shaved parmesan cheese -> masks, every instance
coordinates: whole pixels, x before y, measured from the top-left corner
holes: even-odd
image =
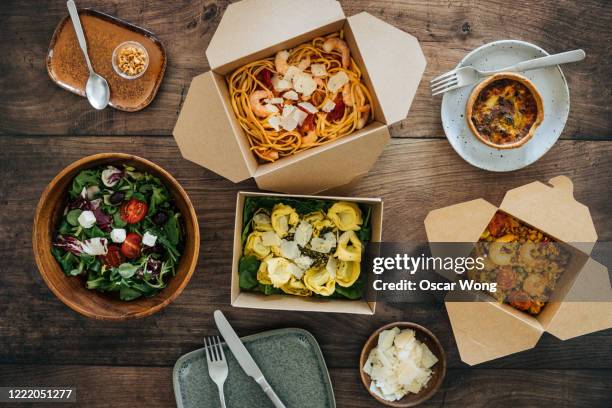
[[[275,131],[280,131],[281,117],[276,115],[275,116],[271,116],[268,120],[268,124],[273,127]]]
[[[335,258],[330,256],[326,265],[326,269],[330,276],[335,279],[336,275],[337,267],[337,262]]]
[[[297,244],[293,241],[289,241],[282,239],[280,245],[280,249],[281,255],[285,258],[294,260],[300,256],[300,251]]]
[[[312,64],[310,67],[312,75],[316,77],[323,77],[327,75],[326,66],[323,64]]]
[[[324,253],[329,253],[332,248],[336,246],[336,237],[332,232],[328,232],[322,237],[315,237],[310,240],[311,249],[317,252]]]
[[[290,90],[286,92],[283,95],[284,98],[287,99],[295,101],[299,100],[299,96],[294,90]]]
[[[310,96],[316,89],[317,85],[313,78],[309,74],[303,73],[299,73],[292,78],[293,86],[294,90],[306,96]]]
[[[322,110],[327,113],[331,112],[335,107],[336,105],[333,101],[329,100],[327,100],[324,105],[323,104]]]
[[[277,113],[279,112],[278,108],[274,105],[270,104],[267,104],[263,106],[265,108],[267,112],[272,113]]]
[[[314,263],[313,259],[307,256],[303,255],[302,255],[297,258],[294,261],[297,266],[304,270],[308,269]]]
[[[401,331],[396,327],[390,330],[383,331],[379,334],[377,347],[372,349],[364,365],[363,369],[371,378],[370,390],[375,394],[386,400],[391,401],[399,400],[409,393],[418,393],[428,382],[432,374],[431,367],[437,363],[438,359],[431,352],[426,345],[415,339],[415,331],[408,329]]]
[[[289,66],[283,78],[286,81],[292,82],[295,76],[302,73],[302,70],[301,70],[295,66]]]
[[[266,98],[268,99],[264,99],[264,102],[268,104],[275,104],[273,105],[279,104],[283,104],[284,101],[283,98]]]
[[[285,91],[291,89],[292,86],[291,81],[284,79],[280,78],[278,75],[274,75],[271,79],[272,84],[274,88],[277,92],[280,92]]]
[[[338,91],[347,83],[348,83],[349,79],[347,75],[344,71],[340,71],[331,77],[330,77],[328,81],[327,86],[330,91],[334,93]]]
[[[265,246],[277,246],[281,245],[281,238],[273,231],[266,231],[262,233],[262,244]]]
[[[294,236],[294,240],[299,246],[304,247],[310,240],[312,235],[313,229],[312,225],[309,222],[302,220],[296,229]]]
[[[296,129],[298,125],[298,121],[292,116],[286,116],[281,119],[281,123],[280,124],[282,128],[288,131],[292,131]]]
[[[283,108],[282,116],[285,117],[290,117],[297,108],[295,106],[291,105],[285,105]]]
[[[313,114],[318,112],[318,110],[315,106],[308,102],[301,102],[297,105],[307,111],[309,113]]]
[[[304,121],[308,116],[309,115],[305,112],[299,109],[296,109],[293,114],[293,118],[297,121],[300,126],[302,125]]]

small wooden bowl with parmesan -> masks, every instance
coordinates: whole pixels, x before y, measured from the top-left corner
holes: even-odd
[[[363,384],[368,391],[376,400],[385,405],[393,407],[412,407],[420,404],[432,397],[440,387],[444,379],[446,371],[446,359],[444,351],[440,343],[433,333],[418,324],[410,322],[396,322],[385,325],[374,332],[365,343],[360,356],[360,373]]]

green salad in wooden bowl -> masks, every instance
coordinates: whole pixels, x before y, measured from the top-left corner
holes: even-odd
[[[116,292],[121,300],[127,301],[156,295],[167,283],[168,279],[176,274],[176,268],[184,246],[183,220],[170,192],[158,177],[127,165],[118,166],[106,165],[80,171],[72,181],[68,191],[68,201],[56,231],[51,252],[67,276],[85,276],[87,289],[103,292]]]

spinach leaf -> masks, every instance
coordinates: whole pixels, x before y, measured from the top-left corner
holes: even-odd
[[[122,219],[119,211],[118,211],[113,214],[113,219],[112,226],[115,228],[124,228],[127,224],[127,222]]]
[[[67,223],[73,226],[79,226],[78,217],[81,215],[82,211],[81,209],[73,209],[67,213],[65,220],[67,221]]]
[[[339,285],[336,285],[335,292],[344,297],[352,300],[356,300],[362,298],[364,294],[365,288],[366,274],[362,271],[358,279],[351,286],[347,287],[343,287]]]
[[[164,226],[163,229],[168,240],[171,244],[175,246],[179,243],[181,231],[180,230],[180,225],[178,219],[181,213],[176,213],[170,217]]]
[[[89,169],[80,172],[74,179],[71,188],[69,192],[70,197],[73,199],[80,195],[83,189],[92,185],[98,185],[101,181],[101,170]]]
[[[127,284],[122,284],[119,291],[120,295],[120,299],[123,300],[128,301],[133,300],[142,296],[142,293],[139,291],[126,285]]]
[[[360,204],[361,211],[364,212],[364,208],[365,206],[365,216],[360,230],[356,232],[359,239],[365,244],[371,240],[371,224],[370,220],[371,216],[371,206],[367,206]]]
[[[272,285],[263,285],[263,292],[265,295],[280,294],[285,293],[280,289],[276,288]]]
[[[131,278],[137,271],[140,267],[140,265],[135,265],[128,263],[122,263],[117,269],[118,272],[121,277],[125,279]]]
[[[249,290],[254,288],[258,284],[257,277],[257,272],[260,265],[260,261],[256,258],[252,256],[244,256],[240,258],[238,271],[239,275],[239,284],[240,288]]]
[[[152,187],[151,192],[151,197],[148,211],[148,215],[152,215],[156,213],[161,204],[167,201],[169,197],[166,188],[160,185],[156,187]]]

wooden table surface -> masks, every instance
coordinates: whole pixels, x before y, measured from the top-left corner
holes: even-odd
[[[612,406],[612,329],[562,342],[545,333],[534,349],[470,368],[460,361],[444,305],[381,304],[374,317],[313,313],[270,312],[229,307],[230,264],[235,195],[238,190],[256,190],[252,179],[236,185],[182,158],[170,134],[192,77],[209,69],[204,53],[228,1],[79,0],[79,7],[92,7],[150,29],[165,43],[168,53],[168,69],[156,100],[142,112],[95,111],[81,98],[65,92],[48,80],[44,62],[49,41],[57,23],[67,14],[64,0],[5,0],[0,3],[0,254],[0,386],[77,386],[79,405],[89,407],[167,407],[175,405],[171,381],[172,366],[179,356],[201,346],[203,335],[215,332],[211,311],[222,308],[241,336],[290,325],[311,331],[319,342],[328,363],[339,408],[377,406],[360,384],[356,362],[363,342],[374,329],[393,320],[415,321],[429,328],[439,337],[448,355],[449,370],[443,387],[427,406]],[[506,190],[526,183],[565,174],[574,180],[576,198],[589,206],[600,240],[612,241],[612,111],[610,102],[612,50],[612,8],[608,1],[510,1],[342,0],[346,15],[367,11],[418,37],[429,63],[408,118],[392,127],[393,139],[367,177],[350,194],[385,198],[384,241],[426,240],[422,221],[428,210],[479,197],[498,204]],[[143,320],[115,323],[93,321],[70,310],[54,297],[42,280],[33,261],[30,237],[34,208],[45,185],[67,164],[86,155],[110,150],[139,154],[165,167],[183,184],[195,205],[202,232],[201,257],[195,274],[183,294],[164,311]],[[508,38],[530,41],[553,53],[582,47],[588,55],[584,62],[563,67],[571,89],[571,112],[561,140],[537,163],[513,173],[495,174],[475,169],[458,157],[444,138],[439,116],[440,98],[431,97],[427,87],[430,78],[453,67],[465,53],[487,42]]]

